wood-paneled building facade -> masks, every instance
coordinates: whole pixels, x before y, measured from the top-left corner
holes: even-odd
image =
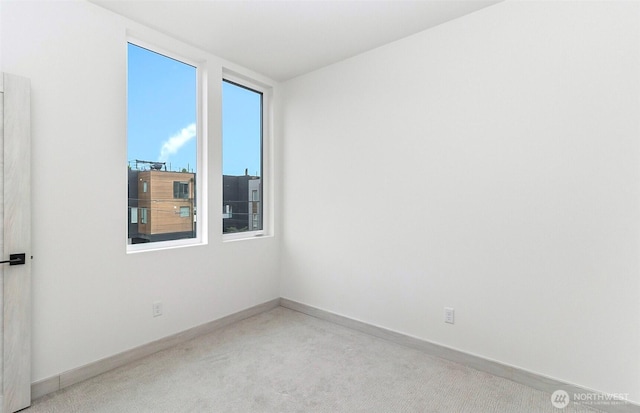
[[[139,243],[190,238],[195,237],[195,174],[186,172],[176,172],[157,170],[147,170],[143,171],[129,170],[129,238],[131,243]]]

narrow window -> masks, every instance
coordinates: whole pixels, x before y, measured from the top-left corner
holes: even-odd
[[[260,226],[259,216],[258,214],[254,214],[252,218],[252,229],[255,228],[259,228]]]
[[[132,207],[131,210],[131,219],[130,221],[133,225],[134,224],[138,223],[138,208],[134,207]]]
[[[231,205],[230,205],[226,204],[228,205],[223,205],[223,219],[225,219],[232,218],[233,214],[232,213],[232,209]]]
[[[135,244],[196,238],[196,182],[198,151],[197,139],[198,87],[197,67],[128,42],[127,112],[128,166],[129,197],[128,204],[132,212],[132,224],[134,219],[133,209],[140,209],[135,219],[140,221],[137,226],[129,226],[128,242]],[[188,220],[183,219],[192,215],[193,210],[194,219]]]
[[[230,233],[262,230],[263,156],[262,152],[263,132],[263,93],[244,85],[224,79],[223,84],[223,108],[222,112],[223,124],[223,233]]]

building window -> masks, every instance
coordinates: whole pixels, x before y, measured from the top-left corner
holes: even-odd
[[[131,217],[130,222],[133,224],[138,223],[138,208],[136,207],[132,207],[131,210]]]
[[[173,182],[173,197],[176,199],[188,199],[189,197],[189,186],[188,182]]]
[[[231,205],[226,204],[228,205],[223,205],[223,219],[233,218],[233,211]]]
[[[179,241],[197,238],[197,224],[195,219],[197,195],[196,188],[199,153],[198,139],[199,75],[197,65],[189,63],[184,59],[165,53],[160,53],[133,43],[128,43],[127,90],[127,142],[129,196],[128,205],[131,209],[138,208],[139,226],[129,226],[130,244]],[[194,219],[184,220],[192,215]]]
[[[263,129],[264,93],[257,87],[225,78],[222,86],[223,150],[222,154],[223,162],[223,234],[263,230],[261,217],[263,213],[262,203],[263,183]]]

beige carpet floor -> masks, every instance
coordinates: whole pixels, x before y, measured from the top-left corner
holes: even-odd
[[[561,410],[552,407],[550,394],[343,327],[290,310],[279,307],[273,310],[234,324],[36,400],[25,413],[119,412],[153,413],[202,412],[467,412],[533,413],[538,412],[561,413],[594,412],[591,408],[572,404]]]

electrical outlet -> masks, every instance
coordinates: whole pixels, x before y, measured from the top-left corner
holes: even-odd
[[[454,309],[449,307],[445,307],[444,310],[444,319],[445,323],[455,324],[454,323]]]
[[[154,302],[152,307],[153,309],[153,317],[157,317],[162,315],[163,312],[162,303],[163,302],[157,301],[155,302]]]

